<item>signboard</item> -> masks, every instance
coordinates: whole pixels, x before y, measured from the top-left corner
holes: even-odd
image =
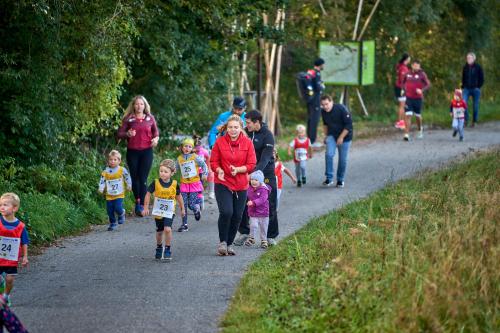
[[[365,41],[361,42],[319,42],[319,54],[325,61],[324,69],[321,74],[323,80],[325,84],[340,85],[349,85],[356,86],[373,84],[375,76],[375,41]]]

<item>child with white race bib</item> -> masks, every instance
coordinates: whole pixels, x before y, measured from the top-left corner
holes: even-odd
[[[301,187],[301,186],[306,184],[306,170],[307,160],[312,157],[312,145],[310,140],[306,134],[306,126],[299,124],[296,128],[297,136],[290,142],[288,150],[288,155],[292,155],[292,151],[295,165],[295,170],[297,182],[297,187]]]
[[[183,218],[186,214],[182,197],[179,185],[172,177],[176,171],[176,163],[170,159],[165,159],[160,163],[159,174],[160,179],[155,179],[149,186],[145,197],[144,216],[149,215],[149,205],[152,193],[154,196],[153,208],[151,212],[155,219],[156,225],[156,246],[155,258],[158,259],[170,260],[172,254],[171,250],[172,232],[172,226],[176,210],[176,200]],[[163,240],[165,245],[163,247]]]
[[[2,296],[7,304],[10,305],[10,301],[9,296],[14,284],[15,277],[18,272],[18,268],[19,259],[22,257],[21,263],[24,268],[28,263],[28,251],[29,237],[24,223],[17,219],[15,215],[19,208],[20,204],[20,198],[14,193],[4,193],[0,198],[0,211],[1,215],[0,232],[0,274],[5,275],[5,281],[2,280],[2,288],[5,282],[4,292]]]
[[[460,89],[456,89],[454,93],[453,99],[450,106],[450,114],[452,118],[453,138],[459,133],[459,140],[463,142],[464,136],[464,129],[465,115],[467,111],[467,103],[463,100],[462,96],[462,92]]]
[[[177,166],[180,170],[180,189],[183,199],[186,213],[188,208],[194,212],[195,219],[199,221],[201,217],[201,208],[203,197],[203,189],[202,179],[207,180],[208,168],[204,160],[193,151],[194,145],[194,140],[191,138],[187,138],[183,140],[181,147],[181,154],[177,159]],[[183,216],[182,224],[178,231],[179,232],[188,231],[187,214]],[[201,168],[201,178],[199,171]]]
[[[108,156],[108,165],[101,174],[98,192],[106,194],[106,200],[107,212],[109,219],[109,223],[108,231],[114,231],[117,227],[117,222],[116,215],[118,215],[118,224],[122,224],[125,223],[125,210],[123,207],[123,202],[125,195],[125,189],[131,192],[132,184],[130,176],[126,168],[120,166],[121,160],[121,155],[117,150],[112,150]]]

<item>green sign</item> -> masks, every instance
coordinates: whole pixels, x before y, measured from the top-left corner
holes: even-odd
[[[365,41],[363,42],[319,42],[319,54],[325,61],[324,69],[321,74],[323,80],[325,84],[340,85],[349,85],[354,86],[374,84],[375,62],[375,41]]]

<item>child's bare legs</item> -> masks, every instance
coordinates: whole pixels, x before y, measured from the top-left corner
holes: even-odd
[[[165,247],[166,246],[171,246],[172,236],[172,231],[171,227],[165,227],[164,232]]]
[[[7,274],[5,278],[6,280],[6,282],[4,294],[9,295],[13,288],[15,277],[15,275]]]

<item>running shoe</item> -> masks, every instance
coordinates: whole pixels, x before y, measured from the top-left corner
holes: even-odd
[[[199,221],[201,218],[201,214],[200,210],[199,210],[195,212],[194,215],[196,221]]]
[[[115,223],[111,223],[108,228],[107,230],[110,231],[112,231],[116,229],[117,228],[117,224]]]
[[[169,247],[165,246],[164,254],[162,259],[165,260],[171,260],[172,252],[171,254],[171,249]]]
[[[227,246],[227,255],[232,256],[236,255],[236,254],[232,245],[228,245],[230,246]]]
[[[454,130],[452,136],[452,137],[456,137],[456,136],[458,132],[457,130]]]
[[[139,217],[143,217],[143,213],[144,209],[142,205],[138,203],[136,203],[135,208],[135,215]]]
[[[405,129],[405,121],[403,120],[399,120],[401,121],[397,121],[395,124],[395,127],[402,130]]]
[[[161,259],[162,257],[163,248],[160,245],[159,247],[157,246],[155,254],[155,259]]]
[[[228,250],[227,245],[225,241],[218,243],[217,251],[217,255],[220,256],[224,256],[228,255]]]
[[[302,183],[299,179],[297,182],[297,187],[299,187],[299,189],[302,185]]]
[[[209,192],[208,197],[210,200],[214,200],[215,198],[215,193],[213,192]]]
[[[424,134],[423,136],[423,130],[419,130],[421,131],[418,131],[417,138],[419,139],[423,139]]]
[[[275,246],[277,243],[278,242],[274,239],[276,238],[268,238],[267,241],[269,246]]]
[[[247,234],[242,234],[240,233],[238,237],[234,240],[233,244],[236,246],[242,246],[248,238],[250,236]]]
[[[121,214],[118,218],[118,224],[124,224],[125,222],[125,211],[124,209],[122,216]]]
[[[344,182],[342,181],[337,181],[336,186],[338,188],[344,188]]]
[[[302,177],[302,184],[305,185],[306,185],[306,177]]]
[[[404,141],[410,142],[408,141],[410,141],[410,137],[409,134],[405,134],[404,137]]]
[[[324,186],[331,186],[333,183],[333,181],[328,179],[327,179],[321,184]]]
[[[182,224],[180,228],[179,226],[178,232],[185,232],[189,231],[188,225],[184,224],[183,225]]]
[[[462,141],[463,143],[464,137],[460,137],[459,140],[461,143]]]

